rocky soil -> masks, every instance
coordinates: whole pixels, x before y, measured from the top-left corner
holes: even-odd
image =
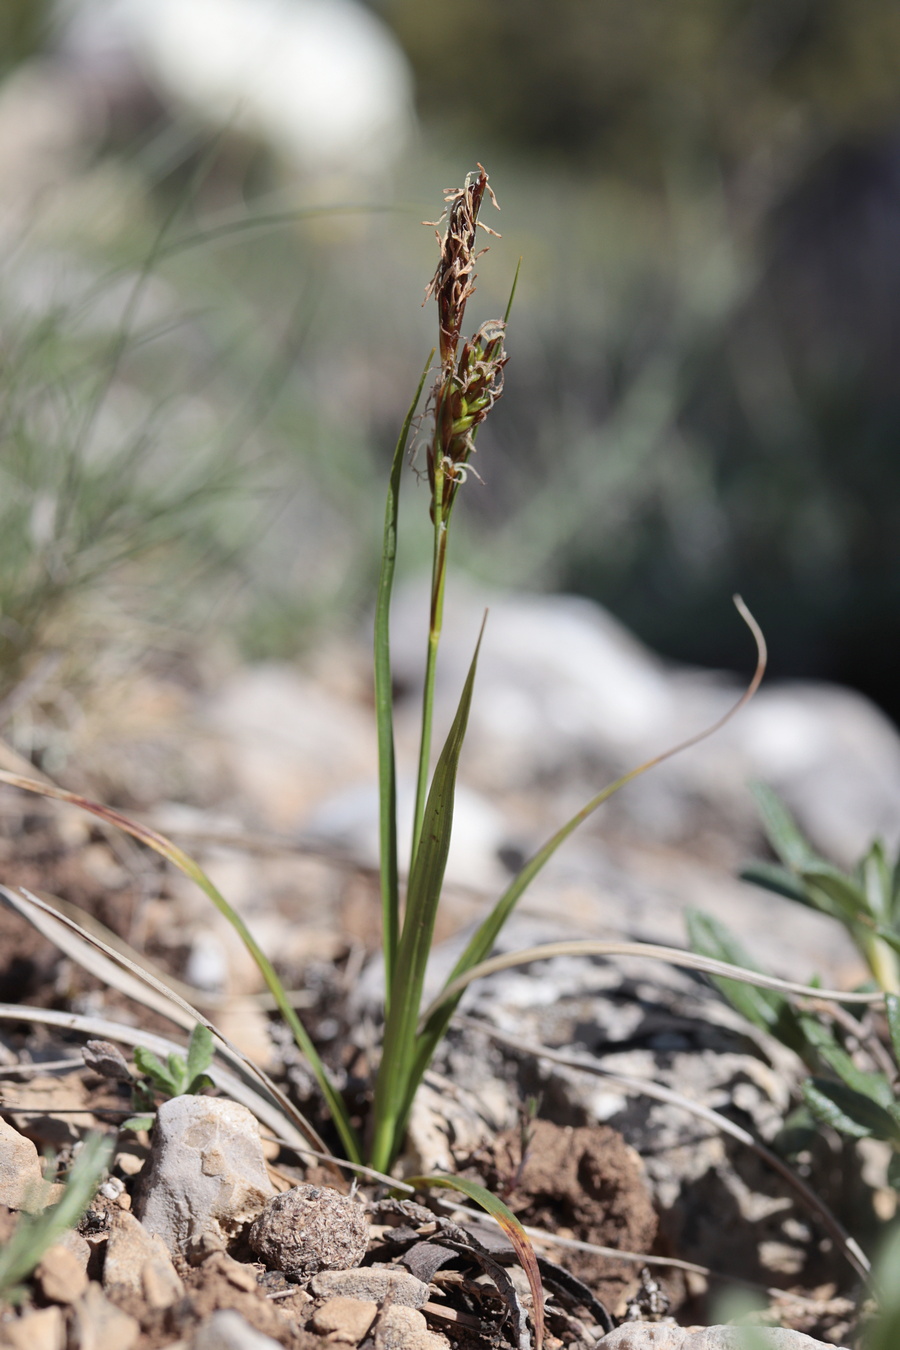
[[[454,1171],[485,1182],[533,1229],[547,1292],[547,1346],[727,1350],[732,1332],[714,1325],[737,1281],[753,1286],[784,1333],[763,1343],[779,1350],[852,1343],[859,1286],[826,1222],[744,1137],[775,1150],[802,1069],[783,1049],[743,1024],[704,980],[645,958],[560,958],[492,976],[470,992],[417,1102],[401,1172]],[[398,1199],[272,1140],[272,1129],[222,1092],[162,1102],[152,1137],[117,1128],[130,1112],[129,1087],[84,1062],[83,1046],[111,1022],[135,1043],[186,1039],[183,1026],[83,969],[7,905],[0,907],[0,1204],[5,1238],[35,1200],[42,1151],[53,1150],[62,1176],[88,1130],[118,1131],[112,1169],[79,1228],[45,1254],[19,1302],[0,1311],[0,1344],[39,1350],[335,1344],[391,1350],[525,1346],[530,1336],[528,1289],[501,1234],[450,1200]],[[197,857],[271,954],[312,1033],[362,1121],[379,1014],[374,737],[365,635],[335,640],[301,666],[150,663],[118,687],[98,690],[73,713],[59,689],[38,690],[6,725],[2,767],[43,764],[57,779],[149,820]],[[770,687],[718,737],[626,789],[559,854],[522,902],[500,945],[507,950],[572,936],[683,943],[688,903],[726,919],[761,963],[784,975],[849,987],[862,972],[842,933],[819,916],[735,881],[735,867],[762,846],[745,780],[760,777],[781,792],[815,842],[839,863],[853,859],[873,833],[898,834],[900,738],[870,704],[834,687]],[[491,601],[432,984],[520,860],[608,779],[718,717],[736,692],[727,679],[665,667],[586,601],[458,594],[449,599],[438,717],[447,723],[483,604]],[[254,965],[203,896],[152,856],[69,809],[1,789],[0,881],[78,906],[157,968],[285,1088],[331,1141],[306,1069],[268,1007]],[[867,1244],[894,1203],[877,1149],[867,1153],[860,1186],[838,1141],[825,1138],[798,1163],[812,1190]],[[396,631],[400,764],[412,764],[422,595],[413,587],[398,604]]]

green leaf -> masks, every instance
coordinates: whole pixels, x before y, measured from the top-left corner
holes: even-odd
[[[752,971],[760,969],[725,925],[702,911],[689,909],[686,918],[690,946],[697,954],[711,957]],[[710,977],[723,995],[749,1022],[771,1033],[787,1000],[775,992],[717,977]]]
[[[211,1031],[203,1024],[198,1022],[194,1027],[189,1042],[186,1064],[186,1077],[189,1085],[201,1075],[205,1075],[212,1063],[214,1055],[214,1040]],[[188,1086],[187,1092],[197,1091],[192,1086]]]
[[[889,1160],[887,1174],[887,1180],[889,1185],[895,1190],[900,1191],[900,1153],[894,1151]]]
[[[173,1088],[172,1095],[176,1096],[183,1095],[187,1082],[187,1065],[184,1057],[176,1052],[170,1052],[167,1057],[168,1072]]]
[[[813,867],[801,869],[800,875],[815,906],[846,923],[856,923],[864,916],[872,917],[868,899],[863,890],[848,877],[837,869],[823,863]]]
[[[881,839],[876,838],[860,862],[857,869],[859,884],[866,894],[869,912],[886,924],[891,922],[893,907],[893,880],[891,866],[884,843]]]
[[[171,1074],[170,1069],[163,1065],[154,1053],[142,1046],[135,1046],[134,1051],[134,1060],[140,1072],[151,1081],[158,1090],[169,1095],[177,1095],[176,1084]]]
[[[136,1131],[148,1131],[152,1128],[155,1121],[155,1115],[147,1114],[145,1115],[134,1115],[122,1122],[120,1128]]]
[[[775,792],[765,784],[756,783],[749,785],[757,803],[767,837],[773,849],[785,865],[796,871],[815,866],[822,861],[801,833],[789,812]]]
[[[0,1299],[6,1299],[15,1293],[17,1285],[29,1276],[47,1249],[77,1223],[93,1198],[101,1178],[112,1156],[114,1139],[96,1134],[87,1137],[70,1170],[60,1201],[37,1212],[20,1214],[15,1230],[0,1252]]]
[[[424,982],[451,837],[457,770],[467,725],[484,625],[482,627],[454,721],[438,761],[426,802],[421,839],[410,871],[405,916],[399,946],[374,1100],[373,1168],[386,1172],[396,1155],[418,1080],[411,1079],[415,1058],[415,1037]]]
[[[886,1110],[894,1103],[892,1087],[884,1075],[860,1070],[850,1056],[836,1040],[832,1033],[811,1017],[801,1016],[801,1024],[810,1044],[814,1046],[821,1060],[838,1075],[845,1085],[855,1092],[868,1097]]]
[[[399,937],[399,883],[397,854],[396,773],[393,721],[393,697],[390,649],[390,607],[396,560],[401,475],[412,422],[434,353],[433,349],[426,363],[402,427],[394,452],[389,481],[374,629],[374,681],[379,773],[381,887],[382,903],[382,937],[386,989],[391,989]]]
[[[900,1065],[900,996],[890,993],[885,996],[886,1013],[889,1033],[896,1062]]]
[[[533,1318],[535,1338],[535,1350],[542,1350],[544,1334],[544,1304],[543,1287],[536,1257],[532,1244],[520,1222],[505,1204],[484,1187],[465,1178],[440,1175],[407,1178],[408,1183],[421,1191],[432,1186],[459,1191],[474,1201],[498,1222],[514,1248],[528,1280],[533,1302]]]
[[[183,1092],[188,1095],[198,1095],[203,1089],[215,1086],[213,1079],[206,1073],[201,1073],[189,1080]]]
[[[841,1132],[856,1138],[873,1136],[890,1142],[900,1142],[900,1126],[890,1113],[867,1096],[855,1091],[843,1084],[819,1078],[804,1081],[801,1088],[805,1102],[816,1117]]]
[[[811,908],[811,902],[803,886],[793,873],[780,865],[761,862],[746,865],[739,873],[740,879],[786,897]]]

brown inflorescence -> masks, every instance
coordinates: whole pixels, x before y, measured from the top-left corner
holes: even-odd
[[[477,175],[469,174],[462,189],[446,189],[447,225],[443,236],[437,234],[442,255],[425,297],[434,295],[439,309],[439,340],[441,371],[430,400],[434,418],[434,436],[428,451],[428,478],[434,497],[439,468],[442,485],[440,503],[432,502],[445,518],[457,489],[467,476],[467,462],[474,448],[474,435],[503,391],[503,370],[508,358],[504,349],[505,321],[492,319],[482,324],[473,337],[460,344],[466,304],[475,289],[474,264],[485,250],[475,251],[477,225],[496,235],[477,218],[486,191],[497,206],[485,169],[479,164]]]

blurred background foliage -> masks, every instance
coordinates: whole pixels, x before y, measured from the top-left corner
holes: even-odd
[[[525,260],[513,318],[506,394],[478,445],[483,487],[470,479],[457,557],[485,580],[593,595],[663,653],[691,662],[746,668],[746,642],[728,600],[739,589],[768,632],[774,674],[845,680],[900,716],[900,11],[893,0],[520,0],[455,0],[451,23],[442,0],[373,0],[369,8],[390,26],[413,67],[419,131],[391,173],[313,184],[288,173],[272,148],[174,109],[152,89],[125,96],[119,85],[66,143],[63,187],[31,189],[0,282],[4,372],[0,504],[0,655],[7,694],[42,647],[59,640],[59,615],[102,574],[153,627],[159,614],[197,632],[206,618],[229,625],[248,655],[291,655],[337,610],[358,618],[373,596],[383,470],[434,324],[419,304],[436,252],[420,221],[437,216],[440,189],[483,160],[500,197],[503,239],[482,262],[473,320],[501,312],[518,254]],[[1,26],[0,147],[6,96],[37,63],[64,60],[68,80],[97,80],[65,54],[55,5],[6,0]],[[411,514],[410,569],[421,564],[428,548],[424,509]],[[322,201],[368,209],[303,213]]]

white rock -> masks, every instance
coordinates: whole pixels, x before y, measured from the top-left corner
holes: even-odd
[[[271,146],[288,166],[307,174],[347,170],[368,176],[382,171],[399,155],[413,127],[410,65],[387,27],[367,8],[350,0],[189,0],[70,0],[69,47],[84,60],[113,69],[128,59],[142,69],[147,79],[174,108],[187,110],[207,124],[235,128]]]
[[[467,781],[484,790],[505,791],[536,788],[549,779],[595,791],[615,776],[708,727],[734,704],[742,688],[734,677],[663,663],[600,606],[579,597],[484,593],[457,583],[447,597],[437,689],[439,726],[449,725],[471,657],[483,611],[489,609],[463,766]],[[616,799],[612,807],[649,836],[674,843],[714,824],[730,836],[751,840],[758,832],[756,811],[746,781],[761,779],[781,793],[816,846],[840,863],[853,863],[877,832],[893,845],[900,841],[900,736],[890,721],[861,694],[821,683],[765,684],[750,705],[715,735],[657,768]],[[397,678],[413,692],[397,723],[409,741],[418,710],[425,597],[421,585],[410,585],[398,594],[392,643]],[[748,679],[754,662],[748,637]]]
[[[798,1331],[780,1328],[753,1328],[751,1333],[732,1326],[716,1326],[700,1329],[688,1329],[660,1324],[638,1323],[626,1323],[606,1335],[596,1343],[599,1350],[699,1350],[797,1350],[837,1350]]]
[[[41,1193],[42,1177],[39,1157],[35,1145],[5,1121],[0,1118],[0,1202],[13,1209],[20,1209],[32,1193],[35,1197]]]
[[[214,1313],[197,1328],[190,1343],[190,1350],[280,1350],[278,1342],[251,1327],[238,1312],[231,1310],[222,1310]]]
[[[146,1230],[161,1235],[170,1253],[185,1253],[190,1242],[208,1235],[228,1243],[249,1226],[275,1191],[267,1175],[257,1122],[247,1108],[228,1100],[184,1095],[162,1103],[157,1114],[150,1160],[143,1177],[136,1211]]]
[[[103,1286],[107,1293],[125,1292],[143,1297],[151,1307],[161,1308],[170,1306],[183,1296],[184,1287],[172,1263],[164,1240],[160,1235],[150,1233],[134,1215],[127,1211],[118,1211],[114,1216],[108,1237],[103,1273]]]
[[[376,777],[376,743],[371,717],[366,710],[347,703],[285,664],[265,663],[237,672],[225,685],[206,713],[209,726],[223,740],[237,790],[262,824],[275,829],[295,829],[298,819],[327,794]]]

